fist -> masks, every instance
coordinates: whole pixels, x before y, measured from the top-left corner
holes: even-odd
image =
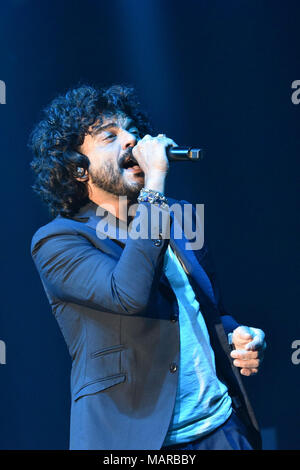
[[[266,347],[265,336],[264,332],[260,329],[246,326],[240,326],[233,331],[232,338],[232,342],[235,348],[231,353],[231,357],[234,359],[233,363],[235,366],[240,368],[240,372],[242,375],[249,376],[258,372],[258,369],[263,359],[264,351]]]
[[[137,145],[132,149],[132,155],[137,161],[140,167],[144,171],[145,176],[149,176],[151,174],[159,173],[166,174],[169,168],[169,164],[166,152],[166,148],[169,146],[176,146],[176,143],[171,139],[160,133],[157,137],[153,137],[149,135],[145,135],[142,139],[138,141]]]

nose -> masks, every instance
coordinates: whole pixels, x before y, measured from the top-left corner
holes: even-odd
[[[132,147],[136,145],[137,141],[137,136],[134,134],[124,129],[123,128],[122,135],[122,149],[125,150],[130,147]]]

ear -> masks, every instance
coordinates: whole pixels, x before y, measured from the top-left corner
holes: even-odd
[[[82,167],[77,167],[75,179],[78,181],[83,182],[87,181],[89,178],[88,171]]]
[[[66,160],[66,164],[71,164],[71,171],[75,179],[80,182],[86,182],[89,178],[88,169],[89,165],[89,161],[86,155],[85,155],[81,153],[76,150],[70,150],[66,152],[65,152],[64,156]]]

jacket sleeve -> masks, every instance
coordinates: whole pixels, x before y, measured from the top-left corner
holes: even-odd
[[[127,239],[126,244],[119,259],[117,260],[94,246],[90,241],[76,232],[65,230],[66,234],[61,231],[42,237],[33,237],[32,248],[32,256],[45,288],[55,298],[65,302],[72,302],[105,311],[127,315],[140,313],[146,308],[154,279],[162,268],[164,255],[169,241],[166,237],[158,244],[152,238]],[[148,208],[144,216],[149,218],[145,222],[150,223],[150,203],[142,203]],[[165,223],[169,223],[169,218],[164,218]]]

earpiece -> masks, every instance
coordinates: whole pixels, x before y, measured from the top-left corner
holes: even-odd
[[[85,175],[85,171],[84,168],[80,167],[77,167],[77,176],[79,177],[83,177]]]
[[[88,175],[85,169],[81,167],[77,167],[77,178],[79,178],[83,180],[84,181],[88,179]]]

